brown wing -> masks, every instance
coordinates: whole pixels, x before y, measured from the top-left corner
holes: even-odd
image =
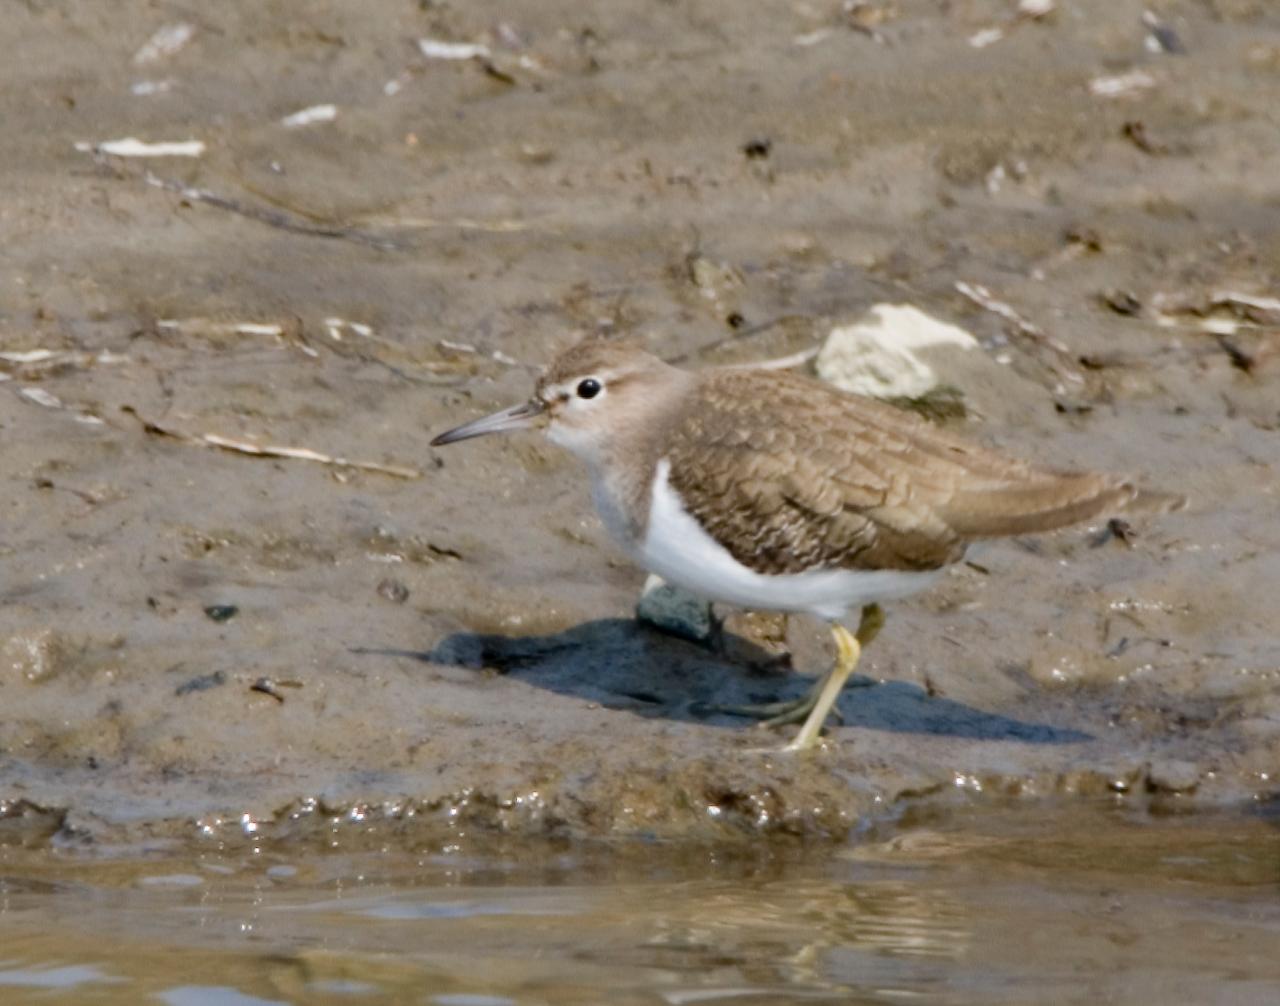
[[[992,452],[899,409],[786,373],[721,369],[700,375],[697,401],[675,425],[671,440],[671,482],[692,514],[741,563],[762,572],[797,572],[818,568],[929,570],[957,561],[973,539],[1050,530],[1120,508],[1137,494],[1133,485],[1108,475],[1050,472]]]

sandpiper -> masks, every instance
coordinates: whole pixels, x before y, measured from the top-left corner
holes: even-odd
[[[862,651],[884,622],[880,604],[924,590],[976,540],[1051,530],[1123,511],[1141,500],[1149,508],[1170,509],[1176,498],[1142,491],[1125,478],[1105,474],[1055,471],[1003,456],[890,405],[779,370],[724,368],[687,372],[626,344],[589,339],[561,353],[543,373],[530,400],[439,434],[431,444],[443,445],[486,434],[542,426],[549,438],[586,462],[595,503],[607,531],[639,566],[710,601],[754,609],[807,613],[829,621],[838,653],[832,667],[803,700],[729,709],[780,723],[805,721],[786,751],[812,747]],[[842,622],[855,609],[861,613],[854,633]]]

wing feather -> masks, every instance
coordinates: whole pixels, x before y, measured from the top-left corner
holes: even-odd
[[[761,572],[788,573],[822,568],[916,570],[936,569],[961,558],[969,542],[979,538],[1048,530],[1122,508],[1138,491],[1129,483],[1112,476],[1053,472],[999,454],[897,408],[777,371],[719,370],[701,374],[694,402],[671,430],[671,482],[691,513],[738,561]]]

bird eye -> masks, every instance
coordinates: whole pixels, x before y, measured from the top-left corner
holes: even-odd
[[[595,397],[602,389],[600,382],[593,378],[588,378],[583,380],[577,385],[576,392],[579,397],[583,399],[590,399]]]

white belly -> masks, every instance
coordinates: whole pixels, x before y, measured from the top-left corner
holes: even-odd
[[[646,535],[641,543],[623,541],[638,563],[665,580],[710,600],[753,609],[809,613],[828,619],[841,619],[849,611],[870,603],[898,599],[926,588],[939,576],[937,572],[826,570],[765,576],[742,565],[697,523],[669,482],[669,462],[663,458],[657,468]],[[596,493],[606,524],[612,532],[616,516],[605,512],[608,506]]]

